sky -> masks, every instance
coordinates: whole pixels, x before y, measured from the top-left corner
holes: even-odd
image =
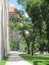
[[[24,8],[16,2],[18,1],[16,0],[9,0],[9,4],[15,6],[18,10],[22,10]]]
[[[25,11],[25,8],[24,10],[23,7],[17,3],[17,0],[9,0],[9,5],[15,6],[18,10],[22,10]],[[25,16],[28,17],[28,14],[25,12]]]

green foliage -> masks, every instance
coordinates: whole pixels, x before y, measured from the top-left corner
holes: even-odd
[[[24,6],[24,8],[25,8],[28,1],[29,0],[17,0],[18,3]]]
[[[9,39],[10,45],[10,47],[13,47],[14,43],[13,39],[11,38]]]
[[[19,41],[14,41],[14,43],[12,49],[14,51],[20,50],[19,49]]]
[[[14,24],[12,23],[8,25],[10,26],[9,27],[12,29],[14,29]]]
[[[33,56],[29,54],[20,54],[20,56],[24,58],[24,59],[32,64],[37,65],[35,64],[40,65],[45,65],[49,64],[49,55],[44,54],[46,55],[41,54],[43,55],[39,54],[41,55],[33,55]]]
[[[28,3],[32,6],[32,4],[36,4],[36,3],[40,4],[44,1],[42,0],[17,0],[18,3],[22,5],[23,5],[24,8],[26,8]]]
[[[38,62],[38,65],[47,65],[44,63]]]
[[[34,31],[34,33],[35,34],[34,37],[35,37],[35,40],[37,44],[34,44],[39,46],[40,45],[43,48],[45,43],[46,44],[49,41],[47,40],[47,24],[46,24],[46,21],[47,19],[46,18],[48,18],[47,16],[49,15],[47,13],[48,13],[48,5],[47,2],[45,0],[42,1],[42,0],[37,0],[35,1],[35,0],[30,0],[29,3],[27,4],[27,7],[26,10],[28,12],[29,15],[32,18],[32,23],[35,26],[33,28],[34,28],[33,31]],[[35,28],[37,31],[34,31]],[[37,32],[39,35],[36,34]],[[43,9],[41,7],[43,7]],[[39,38],[37,39],[37,37]],[[45,15],[47,15],[45,16]],[[39,45],[38,44],[39,43]],[[43,5],[43,6],[42,5]],[[38,40],[39,40],[39,41]],[[38,41],[38,42],[37,41]]]
[[[8,60],[8,58],[10,54],[7,54],[7,56],[5,58],[0,61],[0,65],[5,65],[7,60]]]
[[[27,44],[25,39],[20,39],[19,42],[19,50],[24,51],[28,50],[27,49]]]
[[[28,47],[29,48],[32,44],[32,50],[33,52],[33,47],[37,50],[43,51],[43,50],[47,48],[45,47],[48,43],[48,45],[47,47],[49,48],[48,46],[49,46],[49,7],[48,0],[47,1],[45,0],[17,0],[19,4],[21,4],[25,7],[26,11],[31,19],[31,25],[30,22],[24,15],[24,13],[20,12],[20,16],[21,14],[19,21],[17,22],[13,25],[14,24],[10,25],[10,27],[16,29],[14,30],[20,31],[20,33],[25,39],[27,43]],[[25,33],[26,30],[30,33],[28,34]]]
[[[15,41],[11,38],[9,39],[11,50],[15,51],[19,50],[19,41]]]

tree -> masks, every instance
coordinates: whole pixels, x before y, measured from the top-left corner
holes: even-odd
[[[46,38],[49,38],[49,37],[47,37],[49,33],[48,32],[49,30],[48,29],[49,29],[49,27],[48,24],[45,22],[49,20],[49,17],[48,17],[49,13],[48,13],[49,8],[48,7],[49,5],[48,2],[47,2],[48,0],[46,1],[46,0],[28,0],[28,2],[25,1],[26,2],[25,5],[24,4],[22,4],[23,3],[23,1],[19,0],[21,5],[22,4],[24,6],[26,5],[26,10],[30,18],[31,17],[32,20],[32,24],[33,24],[33,42],[34,42],[37,36],[37,34],[36,33],[39,33],[38,37],[39,36],[40,50],[41,50],[41,52],[43,53],[44,48],[43,48],[44,46],[43,45],[47,43],[47,39]],[[32,54],[33,54],[33,49],[32,49]],[[34,44],[32,44],[33,45],[32,47],[33,48]],[[47,7],[45,8],[45,7]],[[37,30],[35,31],[35,30]],[[36,31],[38,31],[36,32]],[[22,2],[22,3],[21,2]],[[46,15],[46,16],[45,15]],[[48,39],[49,40],[49,39]]]
[[[46,23],[47,31],[47,38],[48,40],[47,49],[49,53],[49,1],[48,0],[44,0],[43,4],[41,6],[42,14],[43,18]]]
[[[17,23],[16,22],[16,27],[15,28],[19,30],[21,34],[24,38],[26,41],[28,49],[28,55],[30,52],[30,48],[29,50],[30,46],[30,41],[29,43],[30,39],[29,40],[30,36],[29,29],[31,27],[29,22],[24,22],[26,23],[21,22],[20,24],[20,21],[17,27]]]

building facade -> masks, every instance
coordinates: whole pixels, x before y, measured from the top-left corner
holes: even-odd
[[[8,0],[0,0],[0,60],[4,58],[4,55],[5,57],[9,49],[9,45],[8,38],[9,38],[8,31],[8,22],[9,18],[8,15]]]
[[[14,51],[18,50],[18,45],[20,44],[17,43],[20,38],[20,34],[18,32],[14,27],[14,29],[9,26],[9,37],[11,41],[10,40],[10,45],[12,40],[13,44],[13,46],[9,45],[11,46],[11,50]],[[19,21],[17,20],[20,20],[20,14],[19,10],[12,5],[10,5],[9,8],[9,25],[15,24]]]
[[[9,24],[15,24],[17,21],[17,19],[20,19],[20,15],[18,10],[13,6],[11,6],[13,5],[9,6]],[[12,41],[17,41],[19,39],[19,35],[17,31],[15,31],[9,27],[9,36],[14,40]]]

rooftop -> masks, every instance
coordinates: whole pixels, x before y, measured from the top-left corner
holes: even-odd
[[[15,8],[16,9],[14,6],[10,5],[9,8],[9,12],[15,12]]]

